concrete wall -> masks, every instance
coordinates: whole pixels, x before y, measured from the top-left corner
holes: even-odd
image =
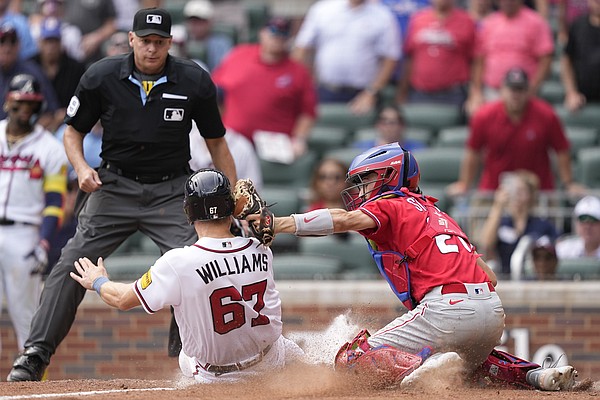
[[[505,305],[507,316],[504,346],[507,350],[540,363],[546,355],[564,353],[570,363],[578,369],[582,378],[600,379],[600,282],[556,282],[548,283],[526,282],[501,282],[497,290]],[[166,356],[167,333],[170,314],[166,309],[150,317],[140,309],[124,313],[110,309],[101,302],[96,294],[89,292],[83,302],[72,330],[53,358],[49,371],[49,379],[112,378],[174,378],[178,372],[177,360]],[[351,316],[358,326],[374,330],[388,322],[404,310],[383,281],[280,281],[278,287],[282,296],[285,327],[286,332],[325,330],[334,318],[351,310]],[[0,320],[0,335],[2,342],[0,361],[0,379],[4,380],[17,351],[13,331],[5,309]]]

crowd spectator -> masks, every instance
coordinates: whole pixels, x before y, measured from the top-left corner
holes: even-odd
[[[404,40],[409,24],[411,17],[418,11],[426,7],[430,6],[431,2],[430,0],[375,0],[389,8],[395,17],[398,25],[401,40]]]
[[[92,1],[70,0],[64,0],[65,10],[64,20],[78,27],[81,31],[83,36],[81,40],[80,47],[83,53],[84,57],[83,61],[88,65],[102,57],[102,45],[116,30],[116,11],[112,0],[98,0]]]
[[[104,52],[106,56],[112,56],[127,53],[131,51],[131,46],[130,48],[129,41],[128,32],[122,31],[117,31],[112,34],[107,42],[105,47]]]
[[[596,0],[588,0],[590,11],[576,19],[569,28],[568,40],[561,58],[561,78],[566,94],[564,103],[568,110],[575,111],[581,108],[588,102],[600,103],[600,2]]]
[[[550,104],[530,94],[527,73],[521,68],[512,68],[505,76],[501,91],[501,99],[482,106],[470,120],[470,132],[466,144],[465,154],[460,170],[459,181],[448,186],[448,195],[464,195],[475,182],[481,162],[483,166],[478,188],[481,191],[496,191],[500,182],[501,172],[523,169],[531,171],[539,178],[541,191],[555,190],[555,178],[550,159],[549,151],[554,151],[556,155],[558,174],[565,190],[574,195],[579,195],[586,190],[573,180],[570,145],[560,121]]]
[[[68,55],[76,60],[81,62],[84,58],[84,54],[80,46],[82,38],[81,30],[76,26],[65,21],[64,18],[64,0],[39,0],[37,9],[29,17],[29,23],[31,34],[37,42],[39,41],[42,23],[46,18],[53,18],[61,21],[61,45]]]
[[[477,29],[479,29],[483,20],[493,12],[495,11],[494,6],[494,2],[491,0],[469,0],[467,6],[467,10],[469,14],[475,23]]]
[[[187,36],[186,41],[186,46],[188,50],[192,48],[201,49],[202,56],[198,58],[208,67],[209,71],[213,71],[221,62],[234,46],[234,42],[230,36],[226,34],[213,31],[214,19],[214,6],[209,0],[193,0],[187,2],[183,10],[185,19],[185,23]],[[189,56],[196,55],[197,51],[187,55]]]
[[[42,21],[38,43],[39,52],[33,59],[41,68],[46,77],[50,82],[56,94],[59,106],[58,110],[54,114],[54,121],[48,126],[49,130],[53,132],[61,125],[65,115],[66,109],[75,91],[78,82],[85,70],[85,65],[72,58],[62,49],[61,42],[62,34],[61,21],[55,18],[47,18]]]
[[[550,68],[554,50],[554,44],[550,26],[546,20],[534,11],[523,5],[523,0],[499,0],[499,10],[485,18],[479,31],[477,39],[475,59],[467,107],[467,111],[471,116],[484,102],[496,99],[499,94],[498,90],[502,84],[502,79],[510,68],[519,67],[526,71],[530,79],[529,90],[531,94],[536,94],[547,75]]]
[[[568,259],[589,257],[600,259],[600,198],[590,195],[583,198],[576,203],[573,213],[575,230],[575,236],[571,237],[563,238],[557,242],[556,248],[557,254],[559,259]]]
[[[116,30],[129,31],[131,28],[131,22],[137,10],[144,8],[161,7],[165,0],[113,0],[116,14]]]
[[[10,80],[16,75],[25,73],[34,76],[36,80],[39,84],[44,97],[44,109],[39,116],[38,123],[45,127],[49,127],[53,125],[55,120],[55,113],[59,108],[58,101],[54,89],[39,66],[33,61],[19,59],[19,48],[20,44],[18,35],[16,29],[10,23],[0,24],[0,98],[4,99],[7,91]],[[4,109],[0,109],[0,119],[4,119],[7,114]]]
[[[401,48],[397,23],[392,13],[383,5],[362,0],[323,0],[312,5],[306,15],[295,40],[294,57],[310,66],[314,60],[313,72],[318,83],[319,103],[348,103],[353,113],[365,114],[373,111],[380,91],[388,84],[401,54]]]
[[[32,37],[27,17],[19,12],[14,12],[9,9],[10,4],[10,0],[0,0],[0,25],[11,25],[15,30],[20,44],[19,51],[19,57],[21,60],[25,60],[33,56],[37,53],[37,47]]]
[[[326,208],[330,208],[334,209],[339,208],[345,209],[341,194],[348,186],[345,181],[348,165],[337,159],[333,158],[324,158],[317,164],[311,177],[310,186],[310,200],[306,212],[312,211],[317,209]]]
[[[408,102],[412,103],[419,102],[452,104],[462,108],[467,96],[475,43],[475,24],[467,12],[456,7],[453,0],[432,0],[432,6],[419,11],[411,18],[404,46],[402,73],[402,78],[398,87],[397,101],[401,103]]]
[[[556,280],[556,273],[558,266],[558,260],[554,243],[549,237],[544,236],[535,241],[531,250],[531,255],[533,270],[533,279],[541,281]]]
[[[558,44],[564,45],[568,40],[570,25],[580,16],[586,14],[590,11],[590,0],[557,0],[556,5],[558,10],[557,14],[558,22]]]
[[[495,271],[499,278],[509,278],[511,273],[511,257],[521,239],[526,235],[536,239],[545,235],[555,241],[558,234],[551,220],[535,216],[535,208],[538,203],[539,185],[539,180],[536,175],[529,171],[516,171],[505,175],[502,182],[494,196],[494,200],[482,229],[479,246],[488,261],[494,260],[498,266]]]
[[[228,129],[225,139],[234,160],[238,179],[251,179],[259,193],[263,186],[263,182],[262,173],[258,157],[251,142],[245,136]],[[194,123],[190,135],[190,148],[191,158],[189,163],[192,171],[197,171],[203,168],[214,168],[214,163],[205,143],[198,131],[197,127]]]
[[[413,151],[427,146],[425,142],[415,139],[406,138],[406,123],[402,109],[398,106],[386,105],[378,112],[375,124],[375,131],[376,137],[357,141],[353,145],[363,150],[367,150],[375,146],[397,142],[401,144],[403,148]]]
[[[213,73],[213,78],[223,96],[223,120],[227,128],[236,131],[254,142],[255,136],[258,132],[269,132],[289,137],[291,141],[290,151],[296,158],[307,151],[307,141],[316,117],[316,92],[312,83],[310,72],[305,66],[289,57],[287,42],[291,32],[291,22],[286,19],[274,17],[259,31],[259,44],[243,44],[234,48]]]

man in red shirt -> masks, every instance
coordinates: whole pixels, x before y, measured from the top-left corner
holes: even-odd
[[[581,193],[584,189],[573,181],[570,146],[560,121],[550,104],[528,94],[529,85],[527,73],[522,68],[512,68],[506,74],[501,91],[501,99],[484,105],[475,113],[470,122],[470,135],[467,141],[465,153],[460,172],[459,181],[451,184],[448,190],[450,195],[461,195],[466,193],[475,182],[481,161],[483,165],[478,190],[483,191],[494,191],[498,188],[500,173],[522,169],[531,171],[539,177],[541,190],[549,191],[555,188],[555,180],[549,154],[550,150],[555,151],[559,176],[564,188],[574,193]]]
[[[310,72],[304,65],[289,58],[287,47],[287,41],[290,35],[290,21],[280,18],[272,18],[259,33],[259,44],[244,44],[234,48],[213,73],[212,78],[224,95],[223,121],[226,127],[240,133],[253,141],[256,131],[265,131],[288,135],[291,139],[294,155],[297,157],[306,151],[306,141],[310,133],[316,117],[317,97]]]
[[[411,383],[428,370],[462,365],[470,372],[477,371],[482,364],[491,368],[490,359],[502,353],[492,349],[498,344],[504,328],[504,310],[500,299],[495,291],[496,277],[454,220],[435,206],[436,199],[423,195],[419,188],[420,172],[416,159],[397,143],[375,147],[357,156],[349,167],[347,181],[350,186],[341,193],[346,209],[321,209],[274,219],[275,233],[290,233],[300,236],[320,236],[355,230],[366,238],[372,255],[382,275],[408,311],[371,335],[365,330],[339,351],[335,361],[337,370],[350,369],[357,374],[373,375],[389,383]],[[528,364],[519,377],[500,363],[494,365],[508,381],[522,386],[544,390],[558,390],[573,387],[575,372],[572,366],[542,369],[539,365],[524,362]],[[255,215],[246,218],[252,222],[261,217]]]

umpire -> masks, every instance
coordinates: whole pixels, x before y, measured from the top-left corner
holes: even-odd
[[[189,133],[194,119],[206,143],[216,167],[224,172],[232,182],[236,182],[235,165],[224,138],[225,130],[217,107],[215,86],[208,73],[191,61],[168,55],[171,44],[171,16],[163,8],[140,9],[134,17],[133,28],[129,35],[129,44],[134,50],[128,54],[105,58],[92,65],[82,77],[67,110],[64,144],[69,160],[77,173],[79,187],[86,195],[85,202],[81,201],[78,227],[74,236],[63,249],[62,256],[47,279],[39,307],[35,314],[24,352],[16,359],[7,381],[39,381],[57,348],[72,326],[77,309],[85,294],[85,289],[68,276],[74,270],[74,261],[83,255],[93,260],[111,253],[127,238],[138,230],[150,237],[163,252],[195,242],[195,230],[188,224],[182,210],[184,185],[189,174]],[[104,128],[101,157],[103,161],[97,172],[84,161],[82,140],[99,118]]]

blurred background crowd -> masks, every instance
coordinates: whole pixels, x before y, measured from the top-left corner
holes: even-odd
[[[39,122],[61,139],[66,107],[85,68],[102,57],[130,51],[127,34],[134,14],[139,8],[157,6],[167,9],[174,17],[172,54],[192,59],[209,71],[218,89],[226,136],[240,178],[252,178],[277,215],[283,215],[323,207],[343,207],[339,193],[345,186],[345,174],[353,157],[372,146],[397,141],[413,152],[420,166],[422,191],[439,199],[438,206],[456,219],[502,280],[563,280],[600,279],[600,0],[254,0],[0,0],[0,84],[4,94],[12,77],[26,71],[40,80],[46,104]],[[315,239],[281,235],[274,242],[276,277],[286,279],[377,279],[378,273],[365,244],[356,233]],[[106,262],[114,279],[138,277],[161,254],[153,243],[139,234],[126,241]],[[85,154],[91,167],[100,165],[102,127],[99,123],[85,138]],[[213,165],[199,133],[191,131],[192,169]],[[75,222],[67,209],[63,228],[52,245],[50,259],[57,260],[61,247],[74,232]],[[77,190],[76,176],[71,175],[68,209]]]

